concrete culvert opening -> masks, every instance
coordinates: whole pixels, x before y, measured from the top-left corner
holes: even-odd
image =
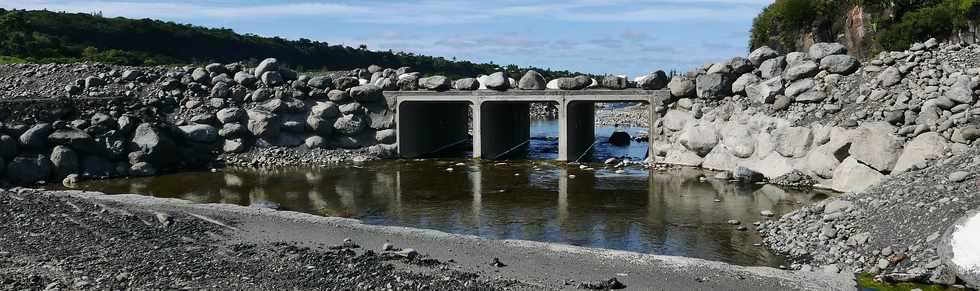
[[[592,150],[579,161],[585,162],[590,161],[603,161],[609,158],[640,160],[646,159],[649,148],[649,133],[650,115],[649,104],[645,102],[596,102],[595,107],[595,144]]]
[[[473,150],[473,139],[472,135],[473,121],[472,104],[467,101],[448,101],[444,102],[403,102],[398,105],[398,135],[400,155],[405,158],[455,157],[471,157]]]

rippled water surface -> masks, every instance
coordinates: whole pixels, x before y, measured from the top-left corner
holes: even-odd
[[[181,198],[204,203],[228,203],[244,205],[272,202],[280,204],[282,209],[331,216],[356,218],[371,224],[405,226],[474,235],[492,239],[521,239],[667,255],[687,256],[747,265],[779,265],[783,260],[756,244],[762,241],[755,231],[739,231],[726,221],[736,218],[753,230],[751,223],[762,219],[760,210],[771,210],[778,214],[789,212],[807,203],[825,198],[826,194],[788,190],[772,186],[731,184],[701,177],[712,174],[690,169],[676,169],[663,172],[634,168],[619,173],[600,164],[589,164],[595,171],[559,162],[528,160],[500,162],[447,158],[420,160],[386,160],[348,166],[267,170],[229,168],[218,172],[189,172],[157,177],[83,182],[80,188],[111,193],[132,193]],[[629,148],[616,148],[604,143],[597,147],[593,160],[613,156],[644,157],[646,144],[636,142]],[[550,139],[537,139],[524,158],[543,159],[550,155]]]

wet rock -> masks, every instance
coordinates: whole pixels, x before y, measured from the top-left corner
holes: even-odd
[[[491,261],[490,266],[496,267],[499,268],[506,267],[507,265],[501,262],[499,258],[493,258]]]
[[[17,153],[18,143],[14,138],[8,135],[0,135],[0,157],[7,160],[11,160]]]

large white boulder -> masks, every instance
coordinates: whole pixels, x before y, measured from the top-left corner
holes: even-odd
[[[865,164],[878,171],[884,172],[891,171],[894,167],[898,159],[902,149],[902,142],[900,142],[898,137],[892,134],[894,128],[886,123],[871,123],[873,124],[862,125],[851,138],[852,142],[849,151],[850,155],[862,163]]]
[[[841,192],[861,192],[881,181],[885,176],[874,169],[859,162],[853,157],[848,157],[834,171],[833,176],[832,189]]]
[[[942,157],[947,147],[946,140],[939,134],[934,132],[922,133],[906,144],[892,171],[893,174],[901,173],[909,170],[916,164],[924,161],[937,159]]]
[[[785,157],[797,158],[804,157],[807,153],[813,140],[813,134],[809,127],[784,127],[782,128],[778,128],[772,132],[773,144],[776,152]]]

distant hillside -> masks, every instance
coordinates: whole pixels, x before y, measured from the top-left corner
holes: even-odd
[[[294,40],[237,33],[229,29],[219,29],[147,19],[107,18],[90,14],[0,9],[0,56],[6,56],[4,62],[28,61],[40,63],[90,61],[128,65],[149,65],[247,61],[254,63],[266,57],[275,57],[282,62],[300,69],[315,70],[347,70],[366,67],[373,64],[391,68],[407,66],[426,74],[440,74],[452,77],[468,77],[500,71],[502,66],[463,61],[399,52],[370,51],[363,46],[357,48],[304,39]],[[572,72],[535,69],[548,78],[553,78],[572,75]],[[512,76],[520,76],[522,69],[512,65],[503,67]]]
[[[941,40],[956,39],[967,41],[980,41],[980,0],[776,0],[756,17],[753,24],[750,43],[752,49],[765,45],[776,48],[783,52],[804,50],[815,42],[838,42],[850,48],[851,54],[861,57],[866,57],[883,50],[904,50],[915,42],[934,37]]]

